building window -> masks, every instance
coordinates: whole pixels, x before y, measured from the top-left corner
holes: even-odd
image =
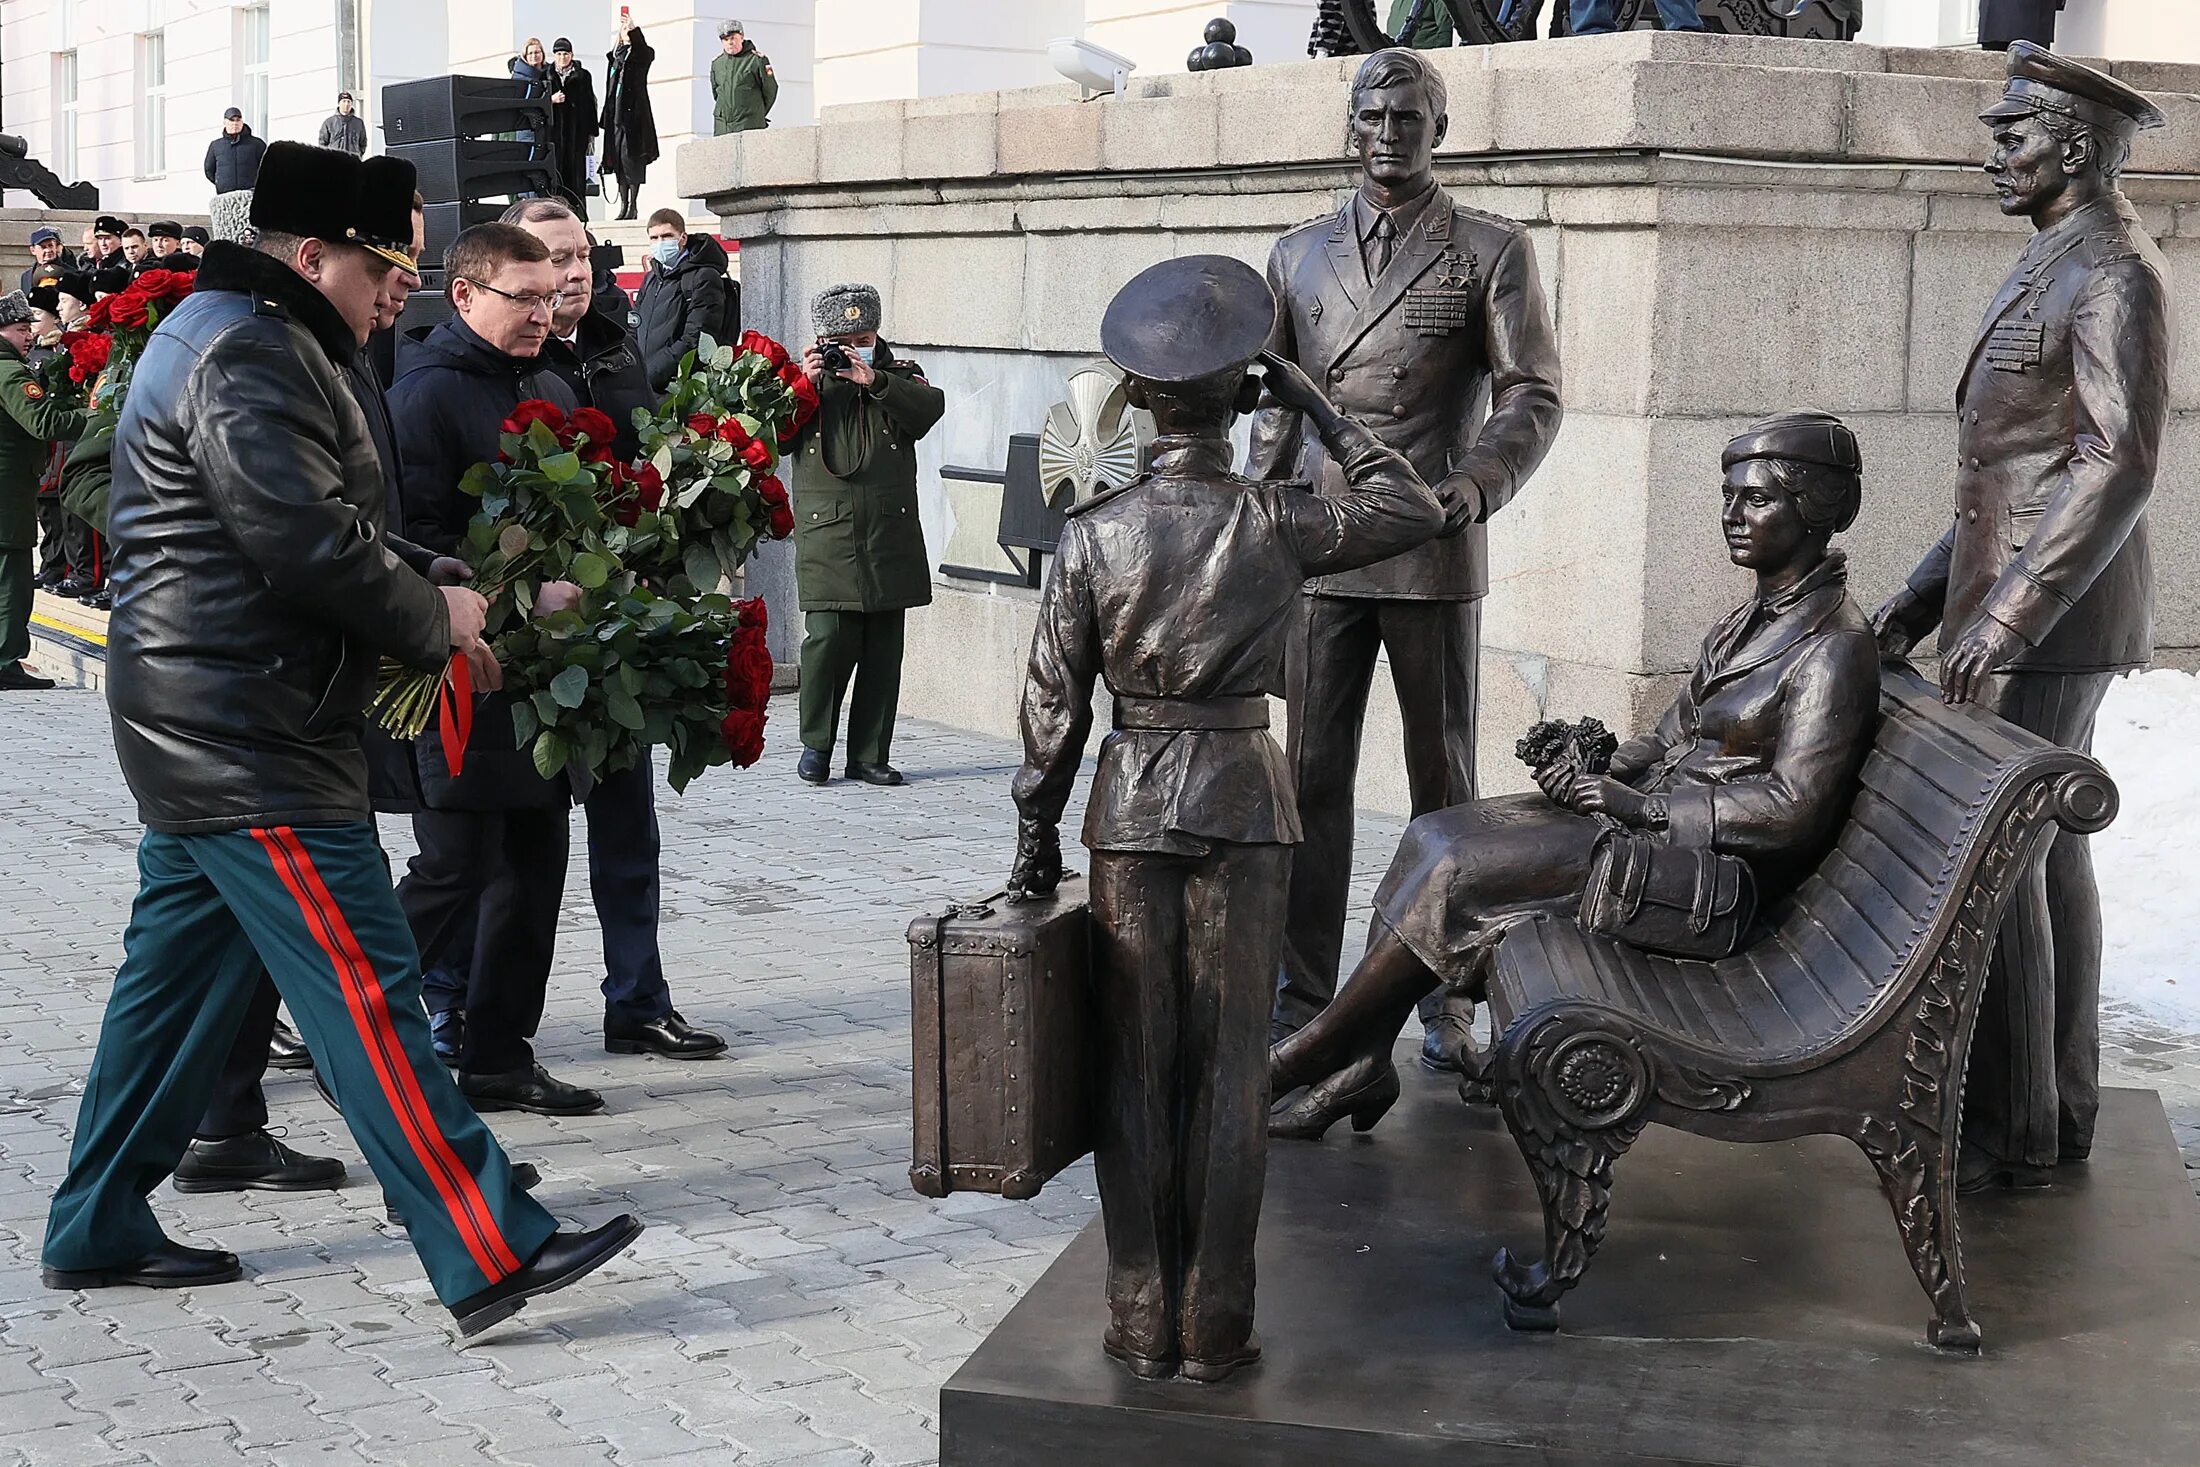
[[[53,59],[54,124],[53,129],[53,171],[60,174],[62,183],[72,183],[84,176],[76,167],[76,119],[77,115],[76,56],[75,51],[64,51]]]
[[[268,133],[270,42],[270,10],[267,4],[246,7],[240,13],[242,31],[239,52],[242,74],[240,107],[254,132],[264,138]]]
[[[352,91],[356,96],[364,90],[364,80],[361,74],[360,15],[360,0],[337,0],[336,11],[338,71],[338,90]]]
[[[167,133],[166,112],[167,86],[164,31],[154,31],[138,35],[136,49],[136,78],[138,99],[135,133],[136,170],[138,177],[156,177],[167,172]]]

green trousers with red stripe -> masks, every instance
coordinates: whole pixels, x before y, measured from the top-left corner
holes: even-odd
[[[511,1178],[509,1159],[433,1054],[420,988],[419,959],[371,822],[180,836],[147,831],[138,849],[141,883],[80,1108],[69,1167],[51,1208],[42,1262],[58,1270],[95,1270],[139,1258],[163,1240],[146,1196],[172,1173],[194,1132],[264,965],[286,1001],[379,1184],[409,1221],[411,1239],[439,1299],[453,1304],[514,1272],[538,1250],[557,1225]]]

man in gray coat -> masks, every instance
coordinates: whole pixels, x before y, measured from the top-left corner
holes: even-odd
[[[356,114],[353,95],[348,91],[338,93],[336,112],[322,122],[318,136],[318,146],[350,152],[355,157],[364,156],[368,142],[365,120]]]
[[[1352,847],[1354,784],[1367,699],[1378,652],[1386,650],[1400,703],[1413,814],[1423,814],[1474,798],[1479,605],[1488,585],[1485,521],[1508,502],[1544,457],[1561,423],[1558,353],[1531,246],[1519,223],[1456,205],[1435,180],[1433,151],[1446,133],[1446,86],[1421,52],[1392,48],[1369,57],[1353,81],[1349,128],[1364,168],[1361,188],[1340,211],[1283,236],[1271,253],[1267,279],[1280,305],[1272,350],[1303,368],[1337,403],[1406,457],[1446,506],[1448,535],[1366,568],[1310,580],[1302,599],[1304,647],[1291,676],[1289,742],[1305,839],[1293,862],[1287,933],[1274,1024],[1279,1035],[1298,1029],[1333,997],[1342,947]],[[1249,473],[1259,479],[1309,479],[1326,495],[1344,491],[1343,471],[1291,407],[1267,399],[1254,424]],[[1456,1066],[1469,1045],[1466,1007],[1446,1015],[1425,1009],[1430,1063]],[[1487,389],[1487,419],[1476,409]]]
[[[2113,675],[2145,666],[2151,658],[2153,577],[2145,518],[2167,412],[2171,336],[2163,258],[2116,184],[2136,131],[2164,120],[2145,97],[2108,77],[2019,40],[2011,48],[2006,96],[1981,116],[1994,135],[1987,168],[2006,214],[2030,217],[2037,232],[1988,308],[1957,391],[1958,497],[1951,526],[1874,618],[1885,650],[1899,655],[1938,624],[1946,699],[1977,703],[2067,748],[2089,751],[2097,712]],[[2047,1185],[2054,1165],[2088,1156],[2098,1104],[2100,909],[2086,838],[2062,833],[2019,888],[2003,921],[1970,1054],[1959,1186]]]

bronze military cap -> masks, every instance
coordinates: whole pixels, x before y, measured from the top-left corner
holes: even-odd
[[[1855,435],[1842,421],[1830,415],[1811,410],[1776,415],[1756,422],[1729,443],[1722,457],[1722,468],[1731,469],[1735,464],[1752,459],[1777,459],[1861,472],[1861,457]]]
[[[2091,125],[2125,133],[2162,126],[2164,114],[2141,93],[2111,77],[2027,41],[2013,41],[2008,52],[2008,80],[2003,100],[1979,115],[1986,122],[2013,120],[2046,112],[2068,116]]]
[[[1113,363],[1135,377],[1162,384],[1191,382],[1250,364],[1259,354],[1273,330],[1277,309],[1275,299],[1261,274],[1242,261],[1219,255],[1191,255],[1163,261],[1139,273],[1117,293],[1105,312],[1101,329],[1102,348]]]

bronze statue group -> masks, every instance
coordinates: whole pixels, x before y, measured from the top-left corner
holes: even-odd
[[[2099,72],[2020,42],[1988,127],[1987,173],[2003,210],[2036,232],[1986,314],[1955,394],[1961,467],[1950,527],[1873,615],[1851,596],[1837,537],[1860,513],[1865,465],[1853,432],[1804,404],[1755,424],[1727,446],[1718,516],[1732,562],[1755,575],[1754,595],[1708,631],[1691,679],[1654,728],[1593,762],[1561,742],[1534,770],[1536,793],[1475,798],[1475,677],[1488,522],[1527,482],[1560,430],[1560,365],[1533,254],[1520,224],[1456,205],[1433,173],[1447,114],[1442,78],[1414,50],[1382,50],[1359,67],[1349,108],[1363,181],[1342,209],[1279,240],[1265,279],[1219,256],[1166,261],[1129,283],[1107,309],[1102,343],[1158,431],[1145,477],[1075,506],[1042,600],[1026,684],[1013,893],[1051,893],[1063,875],[1058,826],[1104,681],[1115,704],[1085,816],[1100,1075],[1094,1150],[1108,1249],[1106,1352],[1141,1377],[1217,1381],[1256,1359],[1253,1258],[1269,1136],[1317,1139],[1340,1118],[1370,1129],[1401,1094],[1391,1050],[1408,1011],[1423,1005],[1425,1064],[1473,1070],[1471,1018],[1493,954],[1518,922],[1605,905],[1614,841],[1655,881],[1733,881],[1770,909],[1819,863],[1844,819],[1878,723],[1882,657],[1901,657],[1938,628],[1943,695],[2083,752],[2110,679],[2150,661],[2152,577],[2145,524],[2169,395],[2165,264],[2117,186],[2134,134],[2163,120],[2143,95]],[[1971,1053],[1959,1187],[2045,1187],[2090,1152],[2098,1102],[2099,905],[2085,839],[2064,834],[2024,878],[2001,926]],[[1380,648],[1397,685],[1415,817],[1378,889],[1366,952],[1338,992],[1361,722]],[[1257,412],[1247,472],[1233,473],[1228,428],[1247,409]],[[1267,731],[1270,694],[1291,709],[1286,750]]]

